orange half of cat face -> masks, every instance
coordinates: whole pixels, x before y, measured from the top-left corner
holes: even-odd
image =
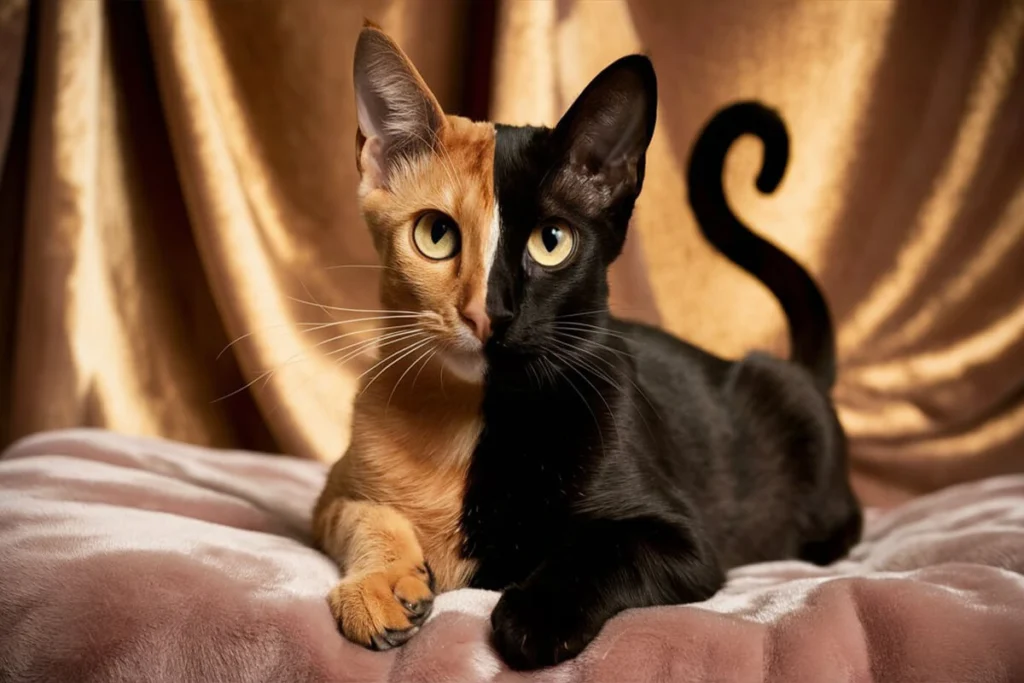
[[[441,356],[466,376],[478,376],[482,370],[482,348],[490,331],[486,311],[486,291],[489,268],[497,248],[499,221],[493,186],[495,126],[454,116],[446,117],[430,150],[402,161],[390,170],[385,187],[364,176],[361,194],[363,214],[373,236],[383,268],[381,292],[382,304],[392,311],[424,312],[431,314],[420,322],[422,328],[440,342]],[[361,167],[374,162],[361,159]]]
[[[486,310],[488,273],[498,242],[499,219],[494,190],[495,127],[490,123],[476,123],[462,117],[446,116],[414,66],[392,40],[374,26],[365,27],[357,44],[354,72],[358,121],[357,162],[361,175],[359,194],[363,216],[370,230],[383,267],[381,293],[383,306],[406,315],[421,314],[415,319],[424,336],[434,343],[442,360],[468,379],[482,379],[484,345],[491,332]]]
[[[554,329],[560,317],[607,309],[607,268],[622,250],[629,218],[642,183],[644,154],[655,124],[656,86],[650,61],[640,56],[625,57],[605,69],[584,90],[554,128],[497,126],[445,114],[416,69],[394,42],[378,28],[368,24],[358,39],[353,70],[358,123],[357,146],[362,213],[372,233],[382,266],[382,303],[396,315],[413,317],[419,327],[408,339],[437,356],[466,380],[483,378],[485,346],[492,364],[501,357],[540,357],[579,335],[587,323],[578,320],[571,333]]]

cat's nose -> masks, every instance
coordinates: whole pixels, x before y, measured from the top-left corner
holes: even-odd
[[[487,314],[485,303],[482,298],[474,298],[467,303],[463,308],[461,312],[461,316],[464,322],[468,325],[475,335],[482,343],[486,343],[491,334],[491,329],[490,320]]]

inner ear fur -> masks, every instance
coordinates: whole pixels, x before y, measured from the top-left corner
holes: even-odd
[[[360,33],[355,50],[353,72],[358,127],[356,135],[357,165],[362,174],[370,174],[373,185],[386,185],[388,174],[399,161],[430,150],[445,123],[445,116],[436,99],[413,64],[395,42],[375,24],[366,21]]]
[[[645,154],[655,129],[657,104],[657,84],[653,66],[646,56],[637,54],[620,58],[605,68],[588,84],[556,126],[555,139],[559,142],[565,162],[576,171],[602,187],[614,198],[639,193],[643,181]]]

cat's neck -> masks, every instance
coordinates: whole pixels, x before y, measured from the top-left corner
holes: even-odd
[[[459,466],[466,464],[481,429],[482,382],[469,381],[452,372],[436,354],[415,363],[397,363],[378,374],[370,373],[363,380],[355,401],[354,438],[360,441],[367,440],[379,444],[390,443],[392,448],[399,447],[415,458]]]

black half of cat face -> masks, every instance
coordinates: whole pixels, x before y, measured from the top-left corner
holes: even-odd
[[[630,217],[643,183],[645,153],[654,130],[657,97],[654,71],[646,56],[632,55],[612,63],[589,84],[555,128],[496,126],[494,169],[495,196],[501,223],[498,243],[488,278],[486,304],[493,334],[486,348],[491,365],[538,355],[555,361],[550,349],[572,341],[571,336],[584,334],[587,325],[603,320],[608,304],[607,270],[622,250]],[[576,323],[571,333],[558,325],[566,320]]]

